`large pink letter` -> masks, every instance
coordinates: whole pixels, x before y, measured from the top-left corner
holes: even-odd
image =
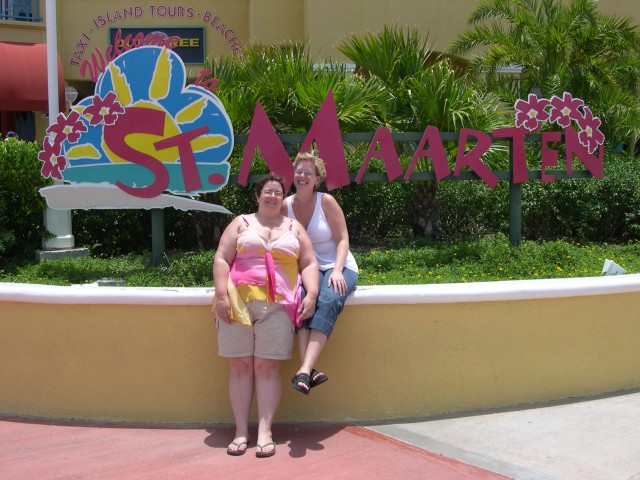
[[[490,136],[483,132],[466,128],[462,128],[460,132],[458,151],[454,175],[458,176],[462,168],[469,167],[492,189],[496,186],[499,181],[498,177],[480,160],[482,156],[492,144],[492,140]],[[476,137],[477,142],[467,154],[464,153],[467,141],[470,136]]]
[[[183,177],[185,191],[191,191],[202,187],[195,159],[191,145],[192,140],[208,132],[208,126],[202,126],[193,130],[187,131],[177,135],[162,140],[154,143],[154,147],[159,150],[178,146],[178,151]]]
[[[242,185],[247,184],[251,165],[256,148],[261,152],[269,170],[284,177],[287,182],[287,190],[293,182],[293,167],[290,159],[282,143],[261,104],[257,101],[248,137],[238,178],[238,183]]]
[[[549,183],[555,181],[555,176],[546,173],[546,167],[557,167],[558,163],[558,151],[553,149],[548,148],[548,143],[561,141],[561,132],[542,132],[541,171],[541,183]]]
[[[370,144],[366,155],[357,175],[355,182],[359,184],[370,162],[370,158],[378,158],[382,160],[386,168],[388,181],[392,181],[402,174],[402,168],[399,159],[391,133],[388,128],[379,126]],[[379,151],[375,148],[378,144],[381,146]]]
[[[603,145],[599,145],[598,157],[589,153],[588,149],[579,142],[578,134],[573,127],[567,127],[565,130],[566,156],[567,170],[568,175],[572,173],[572,162],[573,154],[577,154],[576,155],[592,174],[596,178],[602,178],[603,170]]]
[[[492,133],[494,138],[512,138],[512,160],[511,164],[512,174],[512,183],[518,184],[526,182],[528,179],[528,174],[526,161],[525,144],[525,136],[528,132],[525,128],[511,127],[506,128],[493,129]]]
[[[155,158],[131,147],[125,142],[125,136],[132,133],[145,133],[153,135],[162,136],[164,132],[165,113],[157,110],[137,107],[128,107],[125,114],[121,115],[115,125],[104,126],[104,140],[109,149],[122,158],[146,168],[151,171],[155,178],[154,182],[150,185],[145,187],[132,187],[124,184],[118,180],[115,185],[128,194],[142,198],[152,198],[161,194],[169,184],[169,175],[167,170],[161,162]]]
[[[419,145],[414,153],[412,160],[404,176],[405,181],[409,180],[418,161],[422,157],[431,157],[433,163],[435,175],[437,180],[441,180],[452,173],[448,165],[446,154],[439,131],[436,127],[429,125],[425,131]],[[429,141],[429,148],[424,150],[425,144]]]
[[[301,152],[310,151],[313,141],[317,144],[318,155],[324,160],[327,172],[327,176],[325,182],[328,190],[332,190],[350,183],[338,120],[334,97],[331,90],[329,90],[300,149]]]

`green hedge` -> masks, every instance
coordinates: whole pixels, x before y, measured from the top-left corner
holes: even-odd
[[[27,256],[32,258],[36,249],[41,248],[43,236],[45,232],[43,224],[43,212],[46,206],[44,199],[37,190],[53,183],[40,175],[41,163],[36,157],[40,149],[37,143],[11,138],[0,142],[0,265],[6,265],[14,259],[18,259]]]
[[[555,239],[623,243],[640,238],[640,169],[636,159],[605,154],[603,179],[560,180],[544,185],[532,179],[523,185],[522,206],[523,238],[531,240]],[[36,143],[10,140],[0,143],[0,265],[6,265],[11,259],[19,261],[32,258],[34,250],[41,247],[45,203],[37,189],[52,183],[40,176],[40,162],[36,159],[39,148]],[[411,206],[416,183],[398,181],[394,182],[372,182],[348,185],[333,192],[344,210],[353,244],[370,245],[397,239],[410,240],[413,236],[410,225]],[[437,192],[440,210],[437,239],[450,240],[508,233],[508,182],[500,182],[493,191],[480,181],[451,181],[439,183]],[[144,210],[74,210],[73,215],[73,232],[77,246],[90,247],[94,255],[107,256],[151,251],[151,212]],[[231,217],[226,215],[165,209],[165,243],[167,250],[189,251],[215,248],[215,241]],[[222,204],[235,214],[250,212],[255,209],[254,186],[229,185],[219,193],[204,195],[204,200]],[[264,170],[265,166],[257,162],[254,171]],[[375,171],[381,167],[371,162]]]
[[[640,166],[637,159],[609,154],[605,154],[602,179],[557,180],[543,185],[540,181],[530,180],[522,185],[522,230],[523,238],[534,240],[562,239],[620,243],[640,239]],[[508,234],[509,222],[508,183],[503,181],[492,190],[479,181],[457,181],[453,182],[442,182],[439,186],[438,194],[442,208],[440,220],[440,237],[444,239],[463,238],[501,233]]]

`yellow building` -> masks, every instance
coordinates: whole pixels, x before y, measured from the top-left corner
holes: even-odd
[[[127,1],[91,2],[84,0],[60,0],[54,2],[57,28],[57,48],[61,73],[59,93],[60,110],[65,111],[64,86],[74,87],[81,97],[93,94],[93,82],[106,51],[118,28],[126,32],[183,29],[181,49],[197,57],[220,56],[238,51],[246,44],[268,44],[308,40],[310,51],[319,61],[342,61],[346,59],[334,48],[337,42],[353,33],[379,31],[383,25],[400,25],[419,29],[435,50],[445,50],[464,28],[467,18],[478,2],[474,0],[427,1],[421,2],[402,0],[391,2],[380,0],[221,0],[213,2],[199,0],[160,3],[143,1],[133,4]],[[0,59],[3,72],[0,79],[0,131],[18,130],[23,138],[42,140],[47,124],[46,69],[46,48],[26,45],[46,43],[46,0],[0,0]],[[603,11],[640,18],[637,8],[637,0],[599,0],[600,7]],[[196,60],[187,64],[190,79],[195,80],[203,65]]]

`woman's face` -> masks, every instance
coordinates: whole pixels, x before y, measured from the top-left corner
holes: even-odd
[[[312,189],[312,190],[318,186],[320,182],[320,177],[317,175],[315,166],[312,161],[304,160],[297,164],[294,171],[294,184],[297,191],[304,189]]]
[[[260,194],[257,199],[258,201],[258,210],[264,213],[273,212],[279,213],[283,203],[284,192],[280,183],[276,181],[268,181],[263,186]]]

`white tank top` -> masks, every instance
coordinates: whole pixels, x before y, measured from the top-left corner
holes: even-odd
[[[320,270],[325,271],[335,266],[335,262],[337,250],[337,245],[321,204],[323,193],[316,192],[316,202],[313,213],[308,226],[306,230],[310,238],[313,245],[314,252],[318,261]],[[358,273],[358,267],[355,259],[349,250],[344,267]],[[285,199],[289,218],[296,219],[292,204],[293,196],[290,196]]]

